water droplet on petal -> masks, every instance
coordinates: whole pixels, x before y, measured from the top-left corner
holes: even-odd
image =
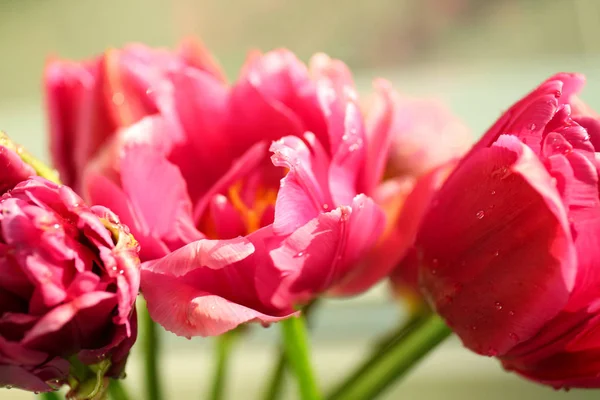
[[[305,252],[301,251],[299,252],[294,256],[298,258],[303,256],[305,254],[303,253]]]
[[[471,330],[475,331],[476,329],[477,331],[477,326],[476,325],[472,325],[471,328]]]
[[[489,357],[493,357],[497,356],[498,352],[499,351],[493,348],[489,348],[487,352],[487,354]]]
[[[494,191],[493,189],[490,193],[491,195],[495,195],[496,193],[495,189]]]
[[[499,311],[503,309],[503,307],[501,303],[499,302],[495,302],[495,308]]]
[[[346,134],[345,133],[342,137],[342,140],[346,141],[347,139],[348,141],[349,136]]]
[[[514,311],[510,310],[512,311],[510,311],[507,313],[511,316],[514,316]]]
[[[119,270],[119,274],[122,275],[124,274],[124,270]]]
[[[496,257],[500,256],[499,255],[499,250],[496,250],[493,255]]]
[[[55,229],[60,229],[60,224],[56,223],[53,225],[54,230]]]
[[[562,96],[562,91],[560,90],[556,90],[554,94],[555,97],[558,98]]]
[[[123,104],[125,99],[123,93],[117,92],[115,93],[114,93],[112,97],[112,101],[115,105],[120,106]]]
[[[510,332],[512,333],[509,333],[509,336],[512,340],[517,341],[519,340],[519,338],[514,332]]]
[[[485,214],[486,213],[482,210],[481,210],[476,213],[476,215],[477,219],[481,219],[480,220],[484,218]]]
[[[115,266],[114,265],[111,269],[114,271],[117,271],[118,268]]]
[[[528,127],[528,128],[530,131],[534,131],[537,127],[538,126],[534,123],[531,123]]]
[[[322,207],[324,210],[328,210],[329,209],[329,205],[325,203],[325,205],[324,203]]]

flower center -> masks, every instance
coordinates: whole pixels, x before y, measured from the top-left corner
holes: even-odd
[[[260,185],[255,191],[254,198],[250,205],[245,202],[242,197],[243,182],[240,180],[229,187],[228,194],[229,200],[234,208],[238,211],[248,234],[257,230],[267,221],[263,221],[264,214],[270,207],[274,207],[277,195],[277,190],[272,188],[266,188]],[[266,222],[270,223],[271,221]]]

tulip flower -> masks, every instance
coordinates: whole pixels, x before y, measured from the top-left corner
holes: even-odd
[[[75,392],[78,377],[69,378],[71,364],[75,358],[80,365],[101,365],[105,377],[118,377],[122,374],[129,350],[136,338],[136,319],[134,305],[139,285],[139,262],[137,245],[127,230],[109,210],[100,206],[89,207],[70,188],[33,176],[32,169],[7,147],[0,146],[0,164],[9,166],[13,175],[8,177],[9,168],[3,171],[0,186],[4,192],[0,199],[0,387],[15,387],[31,391],[44,392],[55,390],[68,381]],[[9,189],[9,184],[25,177],[26,178]]]
[[[364,117],[349,69],[341,62],[320,53],[312,58],[308,68],[287,50],[251,54],[235,84],[228,85],[210,55],[199,45],[186,44],[174,54],[137,45],[110,51],[91,63],[99,67],[56,61],[47,65],[46,82],[54,157],[60,172],[90,201],[110,207],[129,225],[140,244],[143,262],[142,287],[152,317],[170,331],[186,336],[219,334],[247,321],[273,322],[291,315],[296,307],[321,294],[352,285],[352,293],[363,291],[388,274],[393,265],[367,265],[362,261],[378,241],[385,226],[385,213],[371,196],[375,196],[386,168],[379,155],[387,154],[392,138],[393,91],[388,83],[378,80],[374,86],[381,106],[378,112]]]
[[[585,82],[582,75],[561,73],[550,78],[508,110],[460,162],[436,195],[420,229],[416,245],[420,261],[420,280],[423,290],[433,306],[471,350],[481,354],[498,357],[505,367],[533,380],[556,387],[599,387],[600,337],[598,308],[600,215],[598,150],[600,145],[600,118],[576,96]]]

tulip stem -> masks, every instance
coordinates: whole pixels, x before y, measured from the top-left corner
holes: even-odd
[[[285,320],[280,323],[282,329],[283,343],[285,354],[285,359],[296,378],[300,394],[300,400],[317,400],[322,398],[319,392],[310,359],[310,355],[307,331],[304,316],[292,317]]]
[[[43,400],[59,400],[62,398],[55,392],[46,392],[40,394],[40,398]]]
[[[129,400],[129,397],[126,390],[125,389],[124,385],[122,384],[120,380],[112,379],[109,385],[109,391],[110,399],[113,400]]]
[[[151,318],[146,305],[144,304],[141,314],[141,322],[143,326],[143,330],[144,336],[142,341],[143,343],[143,353],[145,358],[144,362],[145,372],[145,376],[147,400],[162,400],[162,394],[160,376],[158,369],[158,363],[160,348],[160,341],[158,328],[156,324]]]
[[[408,333],[404,327],[397,333],[402,336],[397,340],[387,340],[388,345],[382,348],[354,372],[340,385],[332,391],[327,400],[373,400],[392,384],[402,377],[434,348],[450,335],[451,331],[437,315],[433,314],[414,325],[412,330]]]
[[[217,360],[216,364],[216,368],[209,398],[212,400],[221,400],[225,398],[225,386],[231,353],[235,340],[240,332],[234,330],[221,335],[216,338],[216,356]]]
[[[268,386],[264,392],[264,400],[275,400],[279,398],[281,394],[283,387],[284,379],[287,363],[284,351],[280,349],[277,356],[277,361],[270,378],[268,382]]]

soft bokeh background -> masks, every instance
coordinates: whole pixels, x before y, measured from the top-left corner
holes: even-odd
[[[598,0],[287,0],[0,0],[0,127],[40,157],[47,159],[44,115],[40,78],[45,59],[51,55],[69,58],[86,58],[108,47],[138,41],[157,46],[173,46],[183,35],[198,34],[220,59],[232,79],[249,49],[288,47],[306,61],[313,52],[324,51],[347,62],[355,72],[358,88],[366,93],[374,76],[390,78],[401,92],[414,95],[436,95],[446,100],[479,136],[505,108],[552,73],[560,71],[578,71],[586,74],[589,82],[583,98],[600,110],[600,4]],[[475,356],[460,347],[458,340],[450,340],[434,353],[401,384],[383,398],[436,400],[449,399],[564,399],[579,400],[597,398],[598,392],[574,390],[567,394],[532,384],[502,370],[493,359]],[[316,367],[324,386],[330,385],[368,350],[370,341],[398,324],[405,317],[401,305],[391,303],[384,285],[352,301],[329,301],[316,317],[313,348]],[[184,340],[164,333],[164,376],[170,399],[202,399],[211,377],[211,339]],[[235,356],[228,399],[255,399],[269,369],[277,342],[277,327],[253,329],[249,339],[241,344]],[[138,353],[134,353],[128,368],[127,384],[134,398],[144,398],[140,381],[142,366]],[[1,400],[33,399],[33,395],[13,390],[0,390]],[[292,390],[285,398],[294,399]]]

